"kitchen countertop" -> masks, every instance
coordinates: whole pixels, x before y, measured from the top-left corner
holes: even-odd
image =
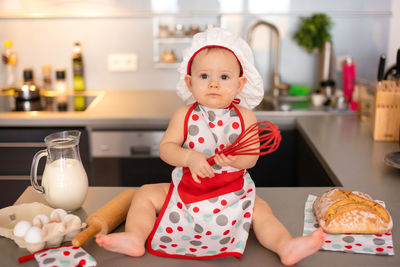
[[[129,90],[125,91],[85,91],[89,95],[98,95],[95,99],[84,112],[51,112],[47,111],[17,112],[0,112],[0,126],[21,126],[25,127],[44,126],[84,126],[92,129],[117,128],[140,128],[153,129],[151,128],[164,129],[167,127],[170,118],[179,106],[184,105],[183,101],[179,98],[174,90]],[[288,112],[282,111],[254,111],[258,117],[268,116],[272,122],[285,126],[289,126],[293,125],[296,117],[310,115],[327,114],[327,112],[319,111],[296,110]]]
[[[129,91],[87,91],[88,94],[97,95],[96,99],[89,105],[85,111],[77,112],[54,112],[48,111],[16,112],[0,112],[0,126],[85,126],[90,128],[103,127],[120,127],[130,125],[137,128],[145,128],[159,127],[166,128],[170,117],[177,108],[184,104],[173,90],[131,90]]]
[[[280,261],[276,254],[261,247],[251,231],[243,258],[237,259],[232,257],[208,260],[189,260],[158,257],[147,252],[143,257],[135,258],[107,251],[97,245],[92,238],[82,247],[97,260],[99,266],[188,266],[219,266],[223,264],[230,266],[281,266]],[[396,256],[380,256],[327,251],[319,251],[315,254],[301,261],[297,266],[399,266],[400,259],[399,248],[400,233],[398,230],[400,226],[398,219],[400,215],[399,202],[395,196],[386,196],[385,200],[394,220],[393,240]],[[269,203],[278,219],[286,226],[293,236],[300,236],[303,230],[304,212],[305,202],[309,194],[318,195],[328,189],[323,187],[315,188],[257,188],[257,194]],[[126,188],[123,187],[91,187],[83,207],[74,213],[84,219]],[[14,242],[5,238],[0,238],[0,260],[2,266],[37,266],[35,259],[19,265],[16,258],[28,254],[27,250],[18,248]],[[30,186],[21,196],[15,204],[34,201],[45,202],[44,198],[33,190]],[[123,231],[123,225],[115,231]]]
[[[381,142],[373,141],[370,124],[366,121],[360,121],[355,113],[346,115],[333,115],[306,117],[298,117],[296,120],[296,127],[305,139],[321,163],[335,185],[342,186],[346,188],[369,192],[377,199],[384,199],[389,196],[394,198],[399,208],[400,202],[400,170],[385,165],[384,160],[385,155],[391,152],[400,151],[400,146],[398,142]]]
[[[334,183],[347,189],[353,189],[363,191],[370,194],[373,198],[384,200],[394,220],[393,237],[395,256],[377,256],[321,251],[302,261],[299,265],[314,266],[399,266],[400,258],[399,254],[400,226],[400,170],[386,166],[382,160],[387,153],[400,150],[399,144],[392,142],[373,142],[369,123],[359,121],[355,114],[342,114],[330,113],[307,116],[310,114],[255,112],[259,120],[282,120],[295,126],[303,136],[322,164]],[[98,127],[102,125],[117,126],[122,122],[150,124],[154,127],[167,124],[171,114],[181,103],[179,99],[169,92],[160,92],[165,105],[156,105],[159,109],[155,111],[149,111],[143,101],[150,101],[153,96],[151,92],[140,95],[137,103],[131,107],[121,107],[117,104],[110,103],[106,105],[106,95],[93,108],[81,113],[81,117],[77,115],[69,115],[57,116],[53,114],[42,114],[36,118],[29,114],[4,113],[0,115],[0,126],[76,125],[77,122],[90,123],[89,127]],[[304,204],[308,194],[318,195],[328,188],[258,188],[258,194],[268,202],[278,217],[295,237],[302,234],[304,214]],[[91,241],[84,248],[100,262],[100,266],[123,266],[136,263],[140,266],[162,265],[175,266],[187,264],[185,260],[159,258],[148,254],[141,258],[135,259],[104,251]],[[233,266],[260,266],[264,263],[269,266],[279,265],[278,257],[274,254],[263,249],[251,234],[243,259],[238,260],[233,258],[218,259],[207,261],[190,261],[195,265],[233,264]],[[83,209],[78,211],[80,216],[86,217],[124,188],[91,188]],[[0,237],[0,263],[6,262],[6,266],[13,266],[17,257],[25,254],[27,250],[17,249],[13,242]],[[41,197],[30,188],[18,199],[17,203],[31,201]],[[129,98],[124,94],[113,94],[108,100],[112,102],[119,96],[123,104]],[[22,266],[35,266],[31,261]],[[132,98],[136,93],[128,93]]]

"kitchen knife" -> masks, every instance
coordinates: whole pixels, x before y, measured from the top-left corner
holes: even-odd
[[[396,66],[396,78],[398,86],[400,86],[400,47],[397,51]]]
[[[381,54],[379,61],[378,72],[378,74],[377,79],[379,83],[383,80],[385,65],[386,58],[385,54]]]

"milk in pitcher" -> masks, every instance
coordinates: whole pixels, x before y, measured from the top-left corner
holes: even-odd
[[[45,197],[48,204],[54,207],[64,209],[70,211],[74,210],[80,207],[85,200],[88,188],[88,178],[81,161],[75,159],[61,158],[46,165],[42,179],[42,185],[45,191]]]

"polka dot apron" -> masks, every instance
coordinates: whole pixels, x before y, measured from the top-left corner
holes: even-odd
[[[255,185],[246,170],[239,170],[229,166],[221,167],[216,164],[212,166],[215,176],[211,178],[200,178],[201,184],[194,183],[188,168],[176,167],[172,173],[172,182],[165,202],[147,242],[147,247],[150,253],[160,256],[195,259],[225,257],[230,256],[241,257],[246,244],[250,228],[255,196]],[[184,129],[185,139],[183,147],[190,148],[204,153],[210,156],[223,149],[225,145],[234,141],[244,129],[243,119],[237,107],[232,104],[226,109],[210,109],[196,103],[191,106],[186,116]]]

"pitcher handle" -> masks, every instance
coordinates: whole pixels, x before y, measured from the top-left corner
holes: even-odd
[[[46,149],[38,151],[35,155],[34,155],[31,167],[31,184],[36,191],[43,194],[45,193],[45,191],[44,187],[38,184],[37,177],[37,170],[38,164],[41,158],[48,155],[48,153]]]

